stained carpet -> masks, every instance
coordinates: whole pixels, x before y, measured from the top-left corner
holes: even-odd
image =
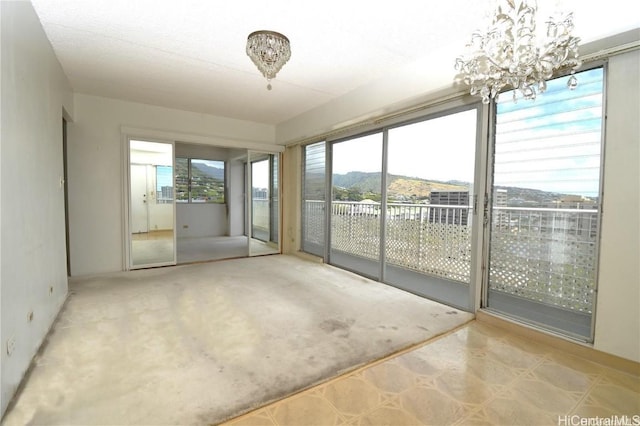
[[[277,255],[113,274],[72,280],[69,299],[61,314],[19,396],[5,419],[6,424],[214,424],[444,333],[472,319],[472,315],[329,266],[291,256]]]

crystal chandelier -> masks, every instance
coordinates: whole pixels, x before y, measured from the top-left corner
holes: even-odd
[[[518,90],[525,99],[535,99],[537,92],[542,93],[547,89],[546,80],[550,79],[556,71],[572,69],[567,85],[572,90],[578,85],[574,72],[582,64],[578,57],[578,44],[580,39],[571,35],[574,26],[572,13],[558,15],[547,20],[546,37],[537,37],[535,17],[537,6],[535,0],[498,0],[499,4],[491,24],[485,34],[475,30],[467,47],[468,53],[456,59],[455,67],[459,72],[457,79],[470,86],[470,94],[482,96],[482,102],[486,104],[507,86],[514,87],[513,98],[516,102]]]
[[[267,89],[271,90],[272,87],[270,82],[276,75],[282,67],[290,58],[291,54],[290,47],[290,43],[287,37],[277,32],[264,30],[254,32],[249,35],[247,41],[246,52],[253,62],[268,81]]]

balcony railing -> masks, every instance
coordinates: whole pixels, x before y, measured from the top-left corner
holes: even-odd
[[[597,210],[495,207],[492,222],[490,278],[490,288],[587,313],[591,310],[595,281]],[[407,204],[387,203],[385,258],[390,264],[425,274],[469,283],[471,269],[471,231],[473,210],[468,206]],[[331,249],[374,260],[380,259],[381,204],[333,201],[331,205]],[[306,200],[304,209],[304,238],[306,242],[324,245],[325,202]]]
[[[269,199],[259,198],[253,198],[252,201],[252,225],[254,229],[258,229],[262,231],[268,231],[269,229],[270,207],[269,203]]]
[[[433,205],[388,203],[387,208],[386,240],[385,253],[387,262],[397,266],[432,275],[469,283],[471,250],[470,242],[471,222],[471,209],[467,206]],[[331,249],[375,260],[379,259],[381,215],[381,208],[379,204],[352,202],[333,202],[331,216]],[[304,218],[305,222],[303,239],[308,242],[324,245],[324,201],[312,201],[306,200]]]
[[[594,209],[570,209],[495,207],[493,217],[490,262],[490,288],[544,303],[575,311],[591,313],[596,279],[598,211]]]

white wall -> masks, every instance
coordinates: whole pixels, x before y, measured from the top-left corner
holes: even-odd
[[[245,195],[246,191],[245,182],[245,163],[240,159],[234,158],[229,161],[229,176],[230,182],[228,190],[228,199],[229,209],[228,226],[229,236],[240,236],[245,235],[245,208],[246,202]]]
[[[79,94],[74,94],[76,116],[73,124],[69,126],[69,214],[71,226],[70,232],[71,268],[72,276],[123,270],[123,148],[122,127],[138,129],[136,134],[130,135],[143,139],[147,136],[165,135],[169,140],[184,142],[197,142],[228,147],[272,146],[275,136],[274,126],[195,113]]]
[[[595,338],[594,347],[602,351],[640,362],[640,125],[638,120],[640,116],[640,50],[610,58],[607,78],[608,102],[604,175],[604,186],[601,247],[600,255],[599,286],[597,301]]]
[[[69,114],[73,114],[73,98],[69,86],[30,2],[4,2],[0,3],[1,25],[1,87],[2,92],[0,165],[1,201],[0,287],[1,315],[0,340],[1,378],[0,409],[4,412],[30,363],[52,324],[67,294],[64,201],[64,193],[60,182],[63,172],[62,127],[63,106]],[[15,339],[15,349],[9,357],[6,349],[8,339]],[[34,313],[32,321],[27,320],[30,312]]]
[[[228,235],[227,222],[227,208],[226,204],[202,203],[176,203],[177,238],[204,237],[211,237]]]
[[[419,104],[460,91],[454,85],[453,78],[455,58],[460,53],[444,49],[433,53],[427,57],[394,70],[393,75],[386,75],[380,79],[360,87],[347,94],[280,124],[276,127],[276,139],[279,144],[286,144],[328,132]]]

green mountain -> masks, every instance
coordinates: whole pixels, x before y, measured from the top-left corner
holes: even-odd
[[[432,191],[468,191],[470,186],[468,182],[452,181],[447,182],[397,175],[388,175],[388,194],[390,202],[418,202],[429,199]],[[377,172],[356,172],[341,174],[333,174],[333,199],[344,201],[359,201],[366,199],[381,201],[381,174]],[[528,188],[510,187],[499,187],[495,189],[507,189],[507,205],[513,207],[534,207],[560,205],[570,208],[574,208],[574,204],[578,203],[584,206],[597,205],[597,197],[582,197],[570,194],[563,194]],[[306,189],[306,195],[308,199],[313,199],[313,192],[320,194],[324,191],[324,178],[317,177],[314,185]]]
[[[468,184],[459,181],[451,182],[445,182],[398,175],[389,175],[387,179],[389,199],[397,201],[416,201],[428,199],[432,191],[468,191]],[[380,201],[381,176],[380,172],[359,172],[355,171],[344,174],[333,174],[334,199],[348,201],[359,201],[366,198],[376,201]]]
[[[192,202],[207,202],[224,203],[224,170],[217,168],[208,166],[202,163],[198,163],[192,162],[190,193]],[[175,172],[176,188],[175,187],[176,200],[183,201],[189,200],[188,162],[185,158],[175,162]]]

